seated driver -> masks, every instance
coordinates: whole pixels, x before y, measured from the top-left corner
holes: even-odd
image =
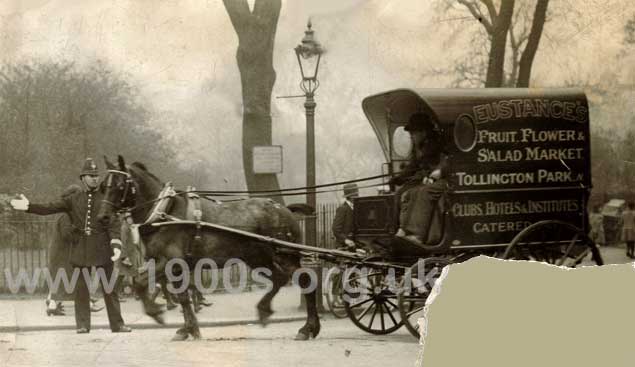
[[[411,134],[412,144],[412,150],[410,155],[411,159],[401,172],[389,182],[394,185],[402,186],[396,191],[400,198],[400,228],[395,235],[419,246],[424,245],[429,233],[435,209],[439,200],[447,188],[446,172],[447,156],[443,148],[442,140],[434,118],[428,114],[419,112],[412,115],[404,129]]]

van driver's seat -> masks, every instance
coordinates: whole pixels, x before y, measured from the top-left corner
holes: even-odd
[[[440,245],[443,240],[446,222],[445,221],[446,203],[448,202],[447,195],[447,190],[441,196],[433,209],[430,225],[423,246],[419,246],[404,239],[396,240],[399,242],[404,243],[399,245],[400,249],[399,252],[405,252],[413,254],[420,254],[424,252],[433,252],[437,250],[442,250],[439,248],[435,248],[435,246]],[[399,208],[396,211],[397,222],[399,219]],[[400,200],[399,195],[395,195],[395,199]],[[406,244],[408,249],[404,248],[404,244]],[[400,227],[399,223],[396,227]]]

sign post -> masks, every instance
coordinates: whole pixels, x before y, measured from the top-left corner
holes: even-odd
[[[278,174],[283,172],[283,150],[281,145],[273,145],[271,146],[254,146],[252,151],[253,157],[253,172],[256,174]]]

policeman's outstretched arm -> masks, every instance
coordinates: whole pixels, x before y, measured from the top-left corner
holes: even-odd
[[[20,194],[20,199],[14,199],[10,201],[11,206],[16,210],[26,211],[28,213],[40,215],[47,215],[68,212],[70,212],[71,205],[68,198],[63,198],[44,204],[31,203],[23,194]]]

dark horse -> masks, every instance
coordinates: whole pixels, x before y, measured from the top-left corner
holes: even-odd
[[[272,287],[257,304],[259,320],[264,325],[272,314],[271,301],[281,287],[287,283],[294,271],[300,268],[300,255],[296,253],[282,253],[269,245],[230,233],[203,227],[198,233],[194,225],[171,225],[154,227],[146,223],[151,211],[151,202],[156,201],[164,187],[163,183],[142,164],[136,162],[127,167],[122,156],[118,156],[118,167],[104,157],[109,171],[106,179],[104,200],[97,218],[106,224],[117,211],[130,211],[134,223],[141,224],[140,237],[145,246],[146,258],[155,260],[156,280],[165,275],[165,265],[171,259],[182,259],[191,267],[200,259],[211,258],[220,269],[230,259],[239,259],[253,269],[260,267],[270,269]],[[210,222],[292,242],[301,240],[301,229],[292,211],[269,199],[261,198],[252,198],[231,202],[219,202],[201,199],[202,222]],[[198,324],[187,291],[178,296],[184,315],[184,326],[177,331],[173,340],[185,340],[190,334],[194,339],[201,338]],[[299,330],[295,340],[305,340],[316,337],[320,330],[320,323],[316,307],[316,290],[304,294],[307,306],[307,321]],[[144,311],[158,322],[162,322],[162,309],[148,295],[148,277],[139,277],[134,288],[144,304]],[[186,219],[188,199],[180,192],[172,197],[166,214],[177,218]],[[298,280],[302,289],[310,289],[310,275],[303,271]]]

